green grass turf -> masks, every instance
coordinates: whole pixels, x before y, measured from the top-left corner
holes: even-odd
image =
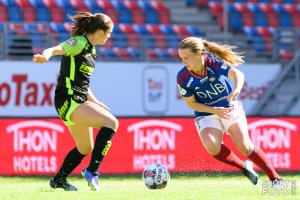
[[[296,180],[296,194],[292,195],[278,195],[262,194],[262,180],[267,180],[267,176],[261,175],[257,186],[252,185],[246,177],[240,175],[227,173],[211,173],[207,174],[171,174],[171,180],[165,189],[157,190],[150,190],[144,185],[140,176],[132,175],[125,176],[105,175],[100,178],[100,192],[94,192],[90,191],[85,180],[81,177],[71,176],[68,181],[78,187],[79,192],[66,192],[60,189],[52,190],[49,186],[49,177],[0,177],[0,200],[47,200],[45,199],[54,200],[90,200],[88,199],[97,200],[103,199],[108,200],[113,200],[117,199],[124,200],[161,200],[178,200],[176,199],[185,200],[189,199],[194,200],[202,199],[206,200],[213,199],[219,200],[228,199],[233,200],[284,199],[300,199],[300,174],[285,174],[281,176],[286,180]]]

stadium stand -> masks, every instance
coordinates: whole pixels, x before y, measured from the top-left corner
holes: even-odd
[[[230,0],[224,1],[216,0],[99,0],[0,0],[0,12],[1,34],[0,39],[7,50],[2,50],[2,58],[11,59],[25,59],[26,55],[17,58],[9,56],[11,51],[16,52],[18,48],[12,48],[12,43],[20,37],[24,38],[28,41],[24,45],[32,45],[33,54],[46,47],[67,39],[70,35],[70,20],[68,16],[78,11],[102,12],[108,14],[116,24],[113,34],[112,41],[98,52],[100,57],[104,60],[161,61],[178,61],[176,50],[179,41],[184,37],[192,35],[202,37],[223,43],[227,42],[240,47],[241,51],[245,52],[247,62],[289,62],[293,57],[300,44],[300,4],[299,0]],[[228,12],[228,30],[225,32],[223,6]],[[20,51],[28,51],[21,47]],[[28,27],[34,28],[28,31]],[[105,50],[109,52],[115,53],[105,53]]]
[[[296,49],[299,49],[300,45],[299,40],[300,42],[300,1],[292,0],[284,0],[280,1],[276,0],[263,0],[259,1],[249,0],[231,0],[226,4],[229,15],[229,29],[235,33],[244,33],[248,38],[248,43],[252,45],[258,55],[272,56],[274,61],[278,59],[283,62],[287,62],[291,60]],[[213,15],[219,23],[219,27],[223,27],[223,15],[221,14],[223,9],[223,2],[217,0],[215,1],[209,1],[209,7]],[[289,44],[285,39],[282,39],[282,35],[286,39],[288,34],[293,42]]]
[[[178,60],[178,56],[175,52],[179,41],[184,37],[192,35],[201,36],[205,35],[197,25],[177,25],[171,24],[170,11],[162,1],[155,1],[141,0],[137,1],[127,0],[123,1],[111,0],[41,0],[0,0],[0,20],[2,33],[1,35],[2,41],[7,41],[4,45],[8,53],[2,57],[9,59],[26,59],[26,55],[21,53],[29,50],[22,48],[12,48],[12,43],[19,38],[25,38],[28,42],[23,44],[32,46],[32,52],[29,54],[40,52],[44,48],[62,41],[70,37],[70,20],[68,16],[72,15],[77,11],[85,11],[106,13],[112,18],[116,25],[113,34],[112,41],[105,46],[99,48],[99,56],[104,60],[112,60],[116,61],[123,60],[140,61],[144,60],[153,61],[167,61]],[[9,52],[14,52],[13,54],[21,54],[22,56],[15,57]]]

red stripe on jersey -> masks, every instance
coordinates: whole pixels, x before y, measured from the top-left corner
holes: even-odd
[[[218,67],[218,62],[214,59],[212,57],[206,56],[204,59],[205,64],[203,65],[208,66],[209,66],[209,67],[217,69]]]
[[[186,69],[178,78],[178,82],[181,87],[182,85],[182,84],[186,78],[190,75],[190,72]]]

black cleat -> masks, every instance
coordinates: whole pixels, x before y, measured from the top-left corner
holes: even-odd
[[[65,190],[66,191],[77,191],[78,189],[76,187],[69,183],[65,180],[63,180],[59,182],[55,181],[54,178],[51,178],[50,181],[50,187],[54,189],[59,188],[61,188]]]
[[[243,169],[242,170],[243,174],[250,180],[253,185],[256,185],[258,181],[258,175],[253,169],[253,163],[250,161],[245,161],[245,165]]]

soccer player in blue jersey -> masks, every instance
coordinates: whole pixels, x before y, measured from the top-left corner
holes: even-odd
[[[90,81],[90,77],[95,67],[96,59],[96,54],[95,45],[104,45],[107,40],[110,36],[114,25],[111,19],[107,15],[99,13],[93,14],[86,12],[79,12],[70,18],[74,21],[72,28],[72,37],[56,46],[44,50],[42,54],[37,54],[33,56],[33,63],[45,63],[53,56],[58,55],[62,55],[60,71],[55,92],[55,106],[59,117],[63,119],[75,141],[76,145],[67,155],[61,167],[55,177],[50,180],[50,184],[51,188],[62,188],[67,191],[77,191],[76,187],[67,182],[67,177],[80,163],[83,158],[92,150],[91,160],[88,167],[82,170],[82,176],[86,179],[91,190],[99,191],[98,172],[101,163],[111,145],[111,141],[118,128],[118,121],[109,111],[108,107],[96,99],[89,87]],[[95,140],[93,142],[93,128],[100,128]]]
[[[256,186],[258,179],[258,175],[253,169],[253,162],[274,182],[280,180],[280,176],[276,172],[264,153],[259,147],[254,145],[250,139],[248,132],[246,116],[243,110],[242,103],[236,100],[241,90],[244,83],[244,74],[234,67],[244,63],[243,56],[233,51],[237,47],[225,45],[222,45],[199,38],[193,37],[187,37],[180,42],[179,47],[179,55],[183,62],[184,66],[179,72],[177,78],[178,87],[185,102],[189,107],[195,111],[196,120],[195,124],[204,148],[216,159],[222,162],[238,168]],[[222,141],[224,131],[229,134],[238,150],[252,161],[241,161]],[[227,82],[227,78],[233,79],[234,83],[233,87]]]

